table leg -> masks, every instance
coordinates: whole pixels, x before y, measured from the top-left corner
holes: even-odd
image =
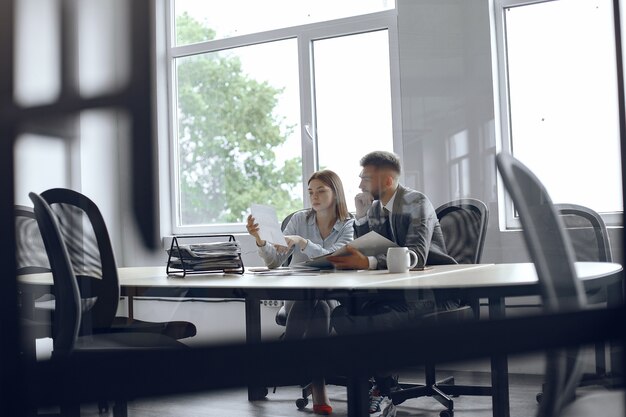
[[[369,415],[369,401],[368,394],[369,386],[367,377],[363,375],[354,375],[347,378],[347,385],[348,417],[361,417]]]
[[[621,353],[620,341],[614,341],[609,343],[610,365],[610,374],[614,377],[620,377],[623,369]],[[607,307],[619,307],[623,305],[624,301],[624,287],[623,282],[621,279],[619,282],[608,285],[606,289],[607,297]]]
[[[127,297],[128,313],[128,317],[131,322],[134,320],[134,307],[133,303],[134,299],[133,300],[133,295],[128,295]]]
[[[496,355],[491,357],[491,375],[493,392],[492,397],[493,417],[509,417],[510,413],[509,402],[508,364],[506,354]],[[489,319],[505,318],[505,302],[504,298],[498,297],[491,297],[489,300]]]
[[[261,325],[260,304],[260,300],[256,299],[250,299],[246,298],[245,303],[246,329],[246,343],[259,343],[261,340]],[[267,395],[267,391],[265,387],[249,386],[248,389],[248,400],[253,401],[263,399]]]

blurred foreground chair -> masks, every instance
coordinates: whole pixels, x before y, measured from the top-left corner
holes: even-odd
[[[155,333],[128,332],[108,333],[79,335],[82,317],[82,304],[81,295],[65,241],[61,232],[55,215],[42,197],[34,193],[28,194],[34,204],[34,209],[51,267],[55,291],[55,307],[53,333],[53,348],[51,360],[68,356],[78,350],[94,354],[94,360],[98,360],[98,353],[114,349],[180,348],[187,346],[172,338]],[[61,405],[61,416],[80,416],[80,403],[71,405]],[[126,400],[117,400],[113,410],[113,415],[117,417],[126,417]],[[115,307],[117,307],[117,299],[115,299]]]
[[[587,262],[612,262],[613,260],[609,237],[607,228],[601,216],[593,210],[584,206],[573,204],[554,204],[555,209],[559,215],[573,247],[576,261]],[[595,372],[582,374],[579,384],[583,386],[600,384],[609,385],[613,383],[613,378],[607,371],[607,365],[604,342],[597,342],[595,346]],[[599,304],[606,303],[607,299],[606,289],[602,289],[591,292],[586,292],[588,304]],[[537,394],[537,401],[541,401],[543,392]]]
[[[436,211],[441,227],[448,253],[458,264],[476,264],[480,262],[486,236],[489,214],[488,209],[484,202],[476,199],[467,198],[451,201],[437,208]],[[452,417],[454,413],[454,405],[453,396],[467,395],[480,396],[490,396],[492,391],[490,386],[456,385],[453,377],[448,377],[441,380],[436,380],[436,373],[435,364],[428,362],[425,366],[425,384],[411,384],[400,382],[399,389],[391,393],[391,397],[394,404],[399,404],[409,399],[427,396],[432,397],[447,408],[439,413],[441,417]],[[461,300],[459,308],[444,310],[428,315],[425,320],[436,322],[455,322],[479,318],[479,299]]]
[[[81,193],[68,189],[57,188],[44,191],[41,196],[48,204],[56,215],[62,235],[68,249],[73,270],[78,279],[82,299],[94,304],[83,319],[81,333],[141,332],[156,333],[171,337],[178,340],[196,335],[196,327],[193,323],[182,321],[150,322],[116,315],[120,296],[120,287],[116,261],[107,228],[101,213],[96,204]]]
[[[544,187],[534,174],[525,166],[509,154],[501,153],[496,156],[497,166],[503,180],[505,187],[512,199],[521,221],[526,245],[538,275],[543,307],[547,312],[563,312],[579,310],[587,307],[586,295],[582,283],[578,280],[574,264],[575,256],[573,247],[559,215]],[[624,390],[605,391],[576,398],[576,392],[581,376],[580,348],[566,349],[549,351],[547,357],[544,394],[538,410],[539,417],[550,416],[573,417],[601,413],[605,417],[626,415]]]

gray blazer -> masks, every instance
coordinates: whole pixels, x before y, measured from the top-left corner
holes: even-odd
[[[402,246],[407,247],[418,255],[418,266],[441,264],[456,264],[455,260],[447,254],[446,248],[441,228],[435,211],[430,201],[423,193],[399,185],[397,191],[392,212],[393,235],[389,232],[388,219],[384,216],[381,201],[374,201],[367,213],[367,221],[362,224],[354,226],[354,238],[359,237],[371,231],[375,231]],[[377,255],[378,269],[386,269],[386,253]]]

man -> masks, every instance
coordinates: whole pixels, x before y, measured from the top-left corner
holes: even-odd
[[[401,166],[398,156],[390,152],[376,151],[366,155],[359,161],[362,166],[360,188],[362,192],[355,197],[356,211],[355,238],[373,231],[416,253],[419,267],[431,264],[450,264],[457,263],[447,253],[442,231],[434,209],[428,198],[423,194],[399,184]],[[342,304],[334,310],[331,321],[337,333],[341,334],[382,330],[413,323],[426,314],[434,312],[438,306],[431,291],[425,291],[421,294],[409,299],[402,294],[384,299],[372,299],[352,306],[349,300],[342,300]],[[389,374],[375,377],[375,384],[370,393],[370,413],[388,417],[395,416],[395,407],[389,398],[389,393],[397,384],[396,380]],[[386,252],[369,257],[365,256],[355,248],[349,246],[347,255],[329,257],[337,269],[386,269]],[[453,299],[438,302],[439,308],[448,309],[459,305]]]

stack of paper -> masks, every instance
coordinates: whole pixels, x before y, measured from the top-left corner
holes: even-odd
[[[173,268],[197,271],[209,271],[229,269],[237,269],[243,267],[240,256],[241,250],[239,244],[235,241],[229,242],[222,242],[181,245],[176,246],[168,250],[168,253],[171,257],[169,266]]]

